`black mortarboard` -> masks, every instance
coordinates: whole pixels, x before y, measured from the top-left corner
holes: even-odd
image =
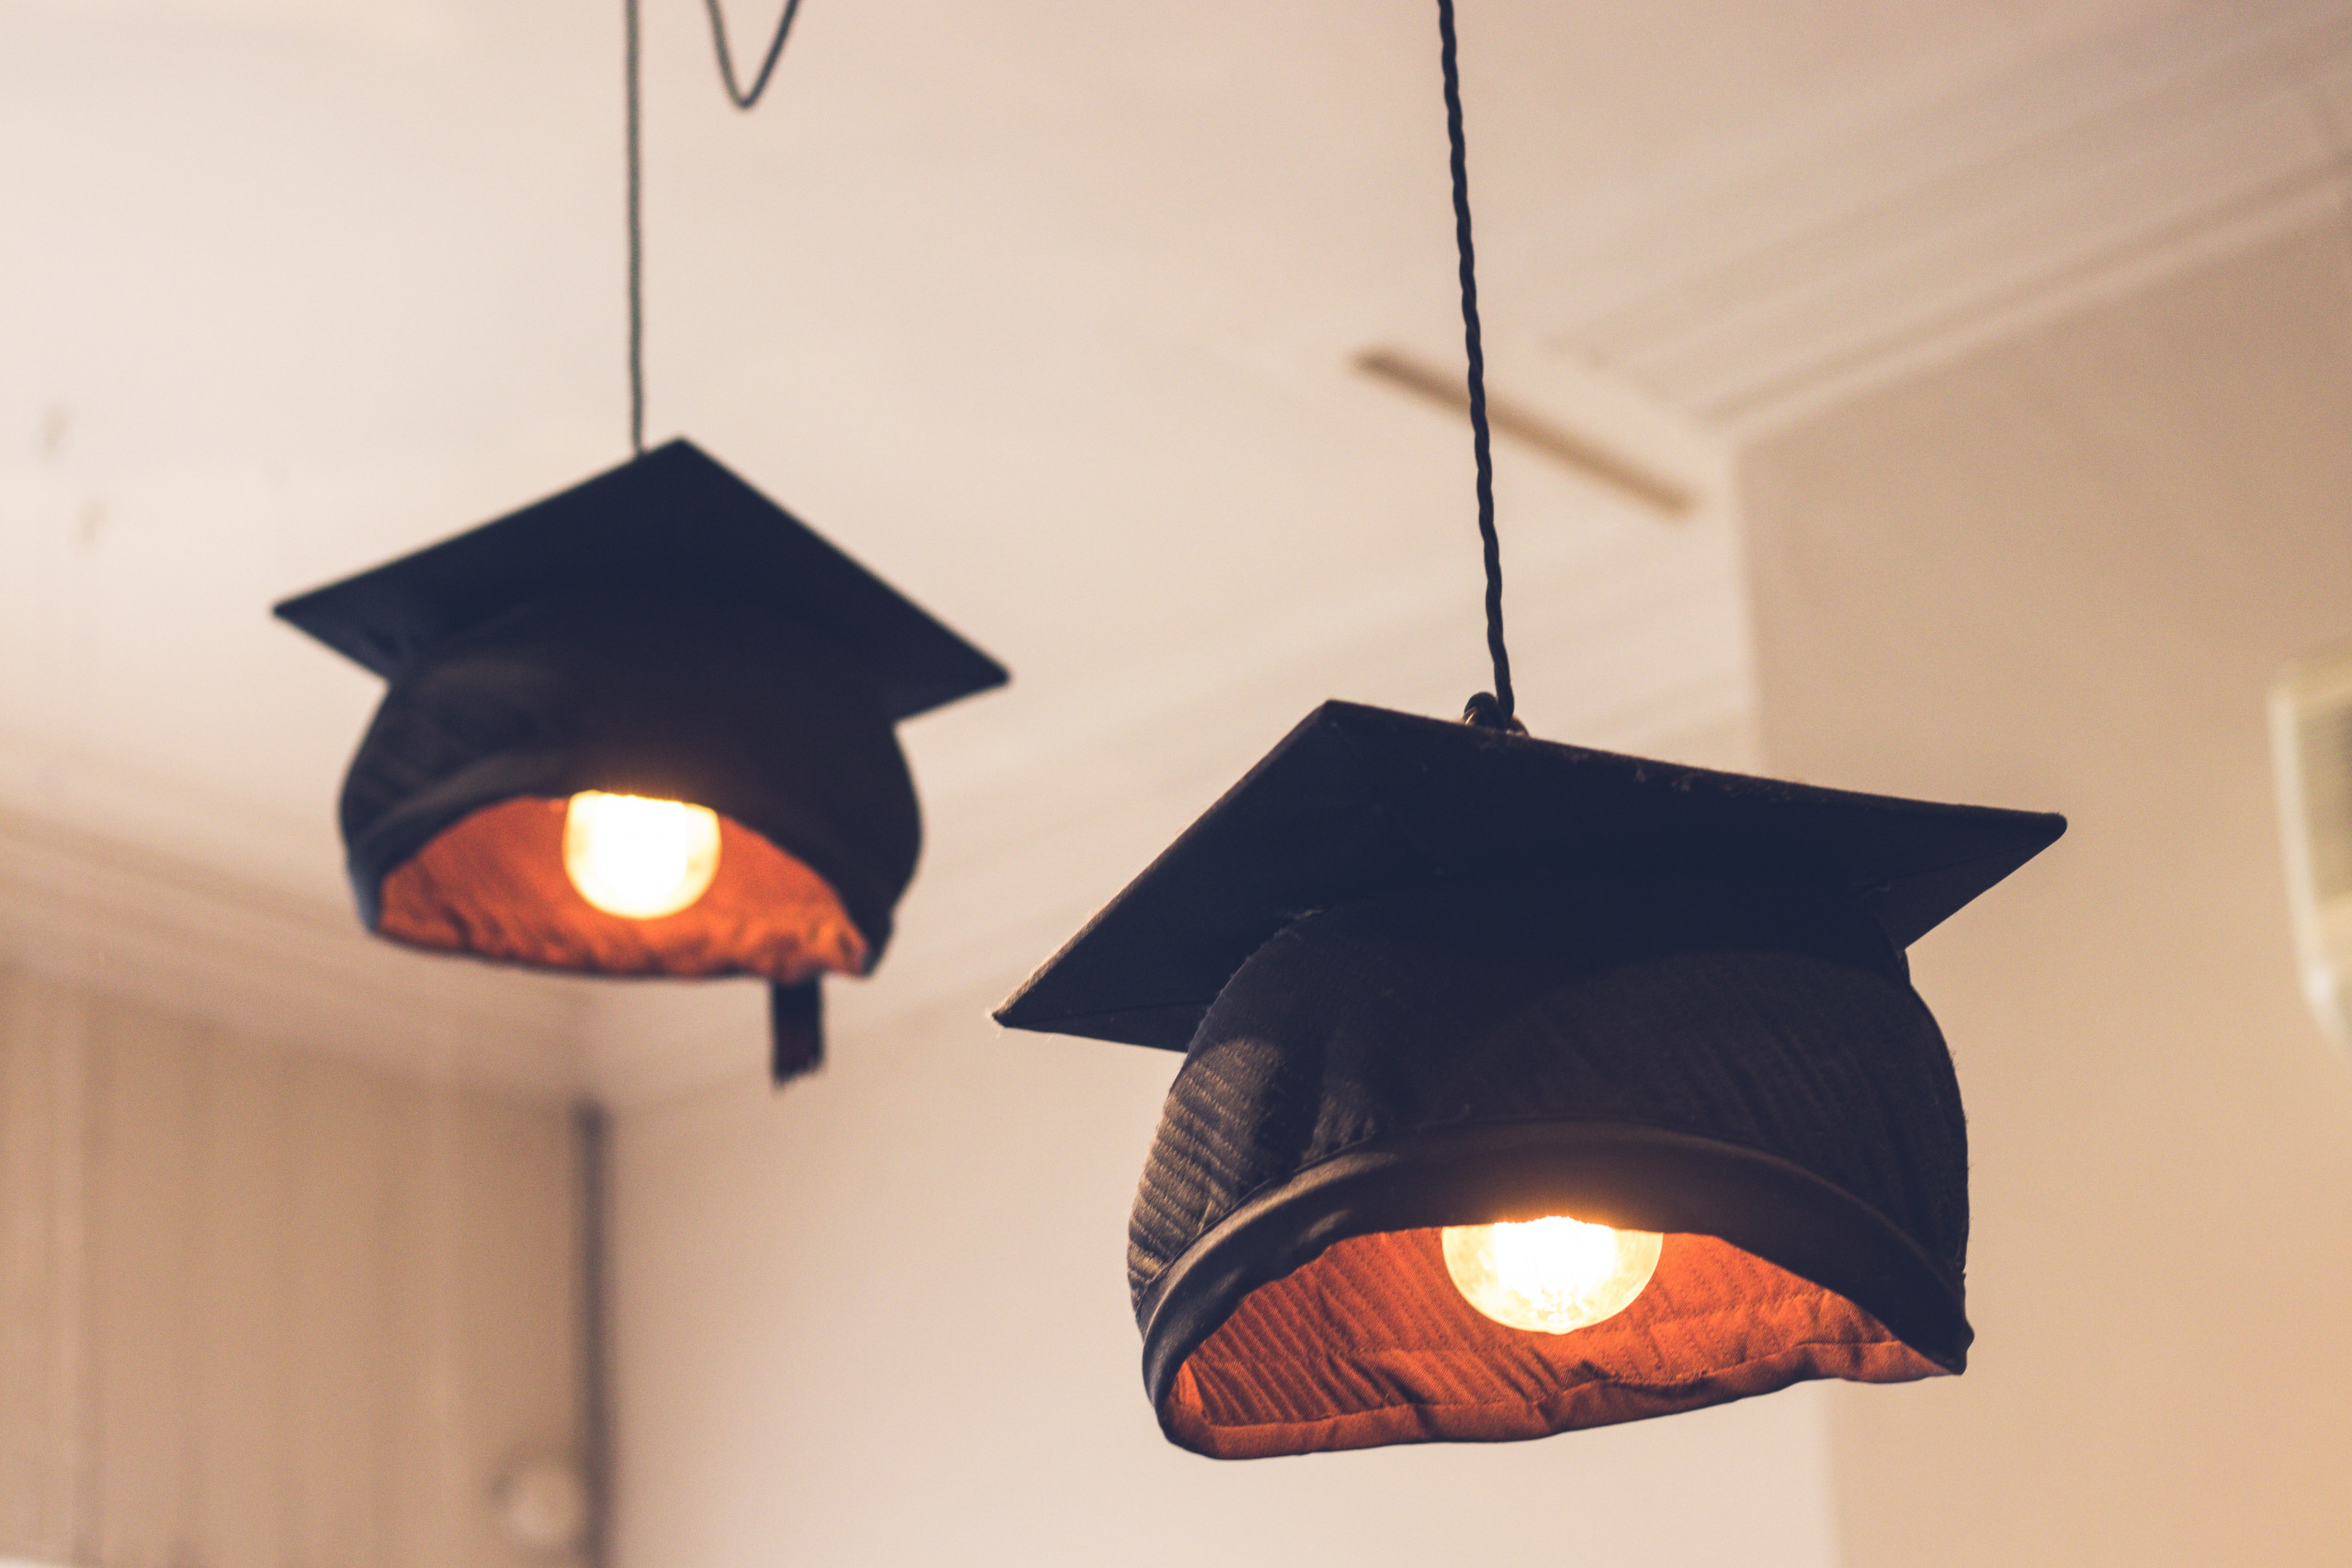
[[[420,655],[533,596],[582,584],[674,591],[747,603],[803,623],[866,671],[892,722],[1005,682],[1007,671],[683,437],[532,505],[409,555],[277,604],[275,614],[390,681]]]
[[[1646,761],[1337,702],[1315,710],[998,1011],[1005,1024],[1185,1051],[1133,1209],[1128,1263],[1149,1395],[1172,1441],[1222,1458],[1413,1441],[1526,1438],[1724,1402],[1817,1376],[1886,1382],[1962,1370],[1970,1339],[1961,1289],[1967,1232],[1966,1132],[1949,1051],[1909,981],[1902,949],[2058,837],[2062,818],[1865,795]],[[1443,1231],[1554,1214],[1665,1235],[1655,1277],[1615,1314],[1558,1336],[1502,1325],[1468,1304],[1442,1253]]]
[[[1555,877],[1636,874],[1794,883],[1849,893],[1900,950],[2052,842],[2065,829],[2058,816],[1878,796],[1667,763],[1334,700],[1314,710],[1003,1005],[995,1017],[1004,1025],[1182,1051],[1226,980],[1274,932],[1306,912],[1427,884],[1524,874]]]

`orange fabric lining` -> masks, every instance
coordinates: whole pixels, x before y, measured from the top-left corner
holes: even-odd
[[[474,812],[441,833],[384,879],[379,933],[417,946],[460,951],[506,962],[615,975],[695,976],[748,973],[791,986],[823,971],[858,976],[868,964],[868,947],[824,878],[762,836],[721,816],[719,862],[712,885],[695,904],[673,915],[639,920],[601,912],[580,897],[562,867],[565,800],[519,796]]]
[[[1250,1458],[1430,1440],[1512,1440],[1716,1404],[1821,1376],[1875,1382],[1911,1381],[1942,1372],[1850,1302],[1711,1235],[1668,1235],[1652,1282],[1623,1313],[1562,1337],[1510,1328],[1477,1314],[1450,1282],[1434,1228],[1362,1235],[1339,1243],[1304,1269],[1254,1292],[1179,1371],[1161,1414],[1180,1443],[1217,1458]]]

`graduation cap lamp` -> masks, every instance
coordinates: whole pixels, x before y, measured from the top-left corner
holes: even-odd
[[[772,982],[775,1076],[803,1070],[820,1055],[818,976],[865,974],[880,955],[920,846],[917,801],[891,727],[898,720],[1004,681],[1002,669],[683,439],[485,526],[277,606],[280,616],[386,678],[390,686],[345,779],[340,814],[356,902],[368,928],[401,942],[544,968],[623,976],[755,976]]]
[[[351,879],[365,924],[390,940],[537,967],[623,976],[756,976],[771,981],[772,1074],[780,1082],[821,1055],[819,976],[865,974],[880,956],[920,847],[917,799],[892,728],[897,721],[1005,681],[1004,671],[685,440],[645,448],[639,0],[625,0],[628,381],[632,460],[551,498],[394,562],[277,604],[277,615],[385,678],[390,686],[348,773],[339,808]],[[721,12],[709,10],[716,62],[730,101],[749,111],[770,85],[798,7],[787,4],[748,88],[738,82]]]
[[[1962,1371],[1971,1337],[1961,1292],[1967,1224],[1965,1131],[1949,1052],[1908,979],[1904,947],[2058,837],[2060,818],[1871,796],[1658,763],[1340,702],[1318,707],[1001,1009],[1002,1023],[1185,1052],[1135,1201],[1128,1263],[1151,1400],[1172,1441],[1222,1458],[1427,1440],[1520,1438],[1697,1407],[1824,1376],[1887,1382]]]
[[[1422,1441],[1520,1439],[1710,1405],[1820,1377],[1887,1383],[1962,1371],[1972,1337],[1962,1292],[1968,1219],[1964,1122],[1951,1055],[1908,977],[1905,947],[2058,837],[2062,818],[1833,792],[1532,740],[1515,719],[1503,634],[1451,0],[1439,1],[1495,693],[1476,695],[1459,725],[1337,702],[1319,706],[999,1010],[1003,1024],[1184,1052],[1132,1209],[1127,1268],[1150,1402],[1170,1440],[1214,1458],[1250,1458]]]

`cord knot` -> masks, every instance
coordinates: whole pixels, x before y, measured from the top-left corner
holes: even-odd
[[[1466,701],[1461,722],[1476,727],[1525,736],[1528,732],[1523,724],[1503,707],[1502,704],[1492,693],[1480,692],[1474,694]]]

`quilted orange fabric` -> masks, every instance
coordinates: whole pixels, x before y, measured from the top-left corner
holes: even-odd
[[[1627,1310],[1601,1323],[1561,1336],[1510,1328],[1477,1313],[1451,1284],[1433,1227],[1344,1239],[1291,1275],[1254,1291],[1177,1373],[1161,1416],[1178,1442],[1215,1457],[1241,1459],[1431,1440],[1513,1440],[1671,1413],[1762,1393],[1813,1377],[1893,1383],[1940,1374],[1940,1370],[1847,1300],[1711,1235],[1668,1235],[1653,1280]]]
[[[465,952],[499,961],[613,975],[709,976],[749,973],[788,987],[824,972],[862,975],[870,962],[869,947],[822,876],[760,835],[722,816],[718,875],[702,897],[684,910],[650,919],[625,919],[594,908],[573,888],[563,868],[564,800],[521,796],[477,810],[440,833],[384,879],[379,934],[420,947]]]

